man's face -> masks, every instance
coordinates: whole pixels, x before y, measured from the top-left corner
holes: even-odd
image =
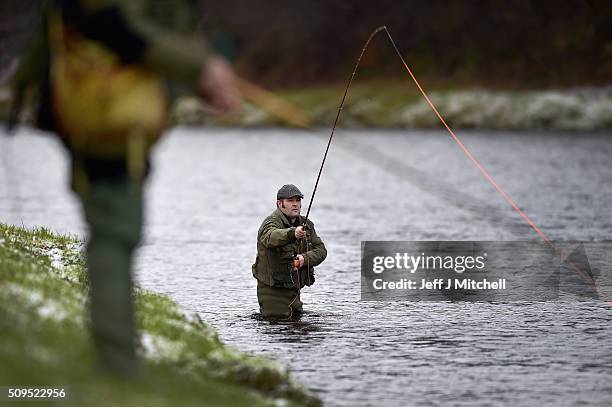
[[[301,208],[301,198],[297,196],[294,197],[277,201],[277,205],[283,214],[285,214],[288,218],[293,219],[297,218],[300,214]]]

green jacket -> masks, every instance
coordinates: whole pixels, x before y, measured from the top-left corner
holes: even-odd
[[[316,233],[313,223],[309,219],[306,227],[308,247],[306,247],[306,241],[295,239],[295,229],[281,210],[277,209],[265,219],[258,230],[257,243],[257,254],[255,262],[252,267],[253,276],[261,282],[273,287],[283,287],[288,288],[297,287],[297,278],[291,272],[294,254],[303,254],[305,261],[299,271],[300,287],[314,283],[314,267],[323,262],[327,255],[327,251],[323,242]],[[300,215],[299,224],[303,224],[305,218]]]

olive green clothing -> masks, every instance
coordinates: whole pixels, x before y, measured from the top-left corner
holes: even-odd
[[[257,283],[257,295],[261,314],[266,317],[287,317],[299,314],[302,312],[302,304],[299,291],[295,288],[290,288],[272,287],[258,280]]]
[[[123,180],[98,180],[91,183],[86,193],[78,195],[82,204],[90,235],[87,246],[87,268],[89,283],[91,327],[99,367],[104,371],[129,377],[137,373],[135,342],[134,308],[132,298],[132,287],[131,264],[134,251],[141,239],[143,209],[141,181]]]
[[[298,287],[311,286],[314,282],[314,267],[319,265],[326,258],[327,252],[324,244],[316,232],[313,224],[309,219],[306,226],[307,239],[298,240],[295,236],[296,226],[303,225],[306,218],[301,217],[292,222],[277,208],[273,213],[264,220],[258,231],[257,242],[257,254],[255,262],[252,267],[253,276],[257,279],[257,294],[261,314],[267,317],[286,317],[302,312],[302,304]],[[295,254],[302,254],[304,258],[304,265],[300,268],[298,273],[293,273],[293,262]]]
[[[258,230],[257,241],[257,253],[255,262],[252,267],[253,276],[259,281],[271,287],[297,288],[299,279],[299,288],[312,285],[314,281],[314,267],[323,262],[327,255],[327,251],[323,242],[317,234],[313,223],[309,219],[306,227],[307,239],[296,239],[295,234],[296,226],[304,224],[305,218],[301,215],[294,226],[280,210],[277,209],[265,219]],[[293,260],[295,254],[302,254],[304,258],[304,264],[299,270],[299,275],[294,275],[290,272],[293,268]]]

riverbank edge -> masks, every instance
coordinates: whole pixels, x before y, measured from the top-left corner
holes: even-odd
[[[476,128],[494,130],[542,130],[587,131],[612,129],[612,85],[592,87],[580,87],[553,89],[517,89],[459,85],[433,81],[430,87],[428,83],[422,83],[431,100],[451,128]],[[388,79],[360,81],[358,77],[350,89],[338,126],[342,128],[425,129],[440,128],[441,123],[412,82]],[[221,127],[293,127],[287,121],[247,100],[239,113],[229,116],[217,117],[209,113],[195,97],[184,97],[177,100],[171,113],[171,123],[177,125],[199,126],[206,125]],[[334,120],[344,92],[345,83],[273,90],[271,94],[281,101],[290,102],[299,116],[305,116],[308,120],[307,128],[330,127]],[[5,87],[0,92],[0,120],[7,120],[10,104],[10,94]],[[32,123],[32,111],[22,114],[24,123]],[[278,106],[277,100],[266,100],[267,105]]]
[[[129,382],[98,375],[93,370],[93,353],[87,327],[87,280],[83,255],[83,244],[77,237],[56,234],[44,228],[30,230],[0,223],[0,327],[2,334],[0,341],[0,386],[38,387],[67,385],[69,394],[67,405],[105,406],[110,405],[202,405],[263,406],[319,406],[321,402],[293,379],[290,373],[272,360],[246,355],[224,345],[219,339],[217,333],[196,315],[186,313],[167,296],[137,288],[134,295],[140,339],[139,353],[143,362],[143,376]]]
[[[430,89],[424,84],[430,98],[450,127],[463,129],[480,128],[495,130],[556,130],[579,131],[605,130],[612,128],[612,86],[567,88],[563,89],[521,90],[487,88],[474,86],[453,87],[446,84],[434,84]],[[440,128],[441,123],[412,81],[378,81],[356,82],[350,89],[339,122],[339,127],[350,128],[418,129]],[[287,122],[247,101],[239,114],[226,117],[216,117],[209,115],[195,98],[183,98],[176,103],[173,113],[173,123],[187,125],[207,125],[237,127],[290,127]],[[310,119],[309,128],[328,127],[333,123],[344,91],[344,84],[277,90],[276,95],[289,102]]]

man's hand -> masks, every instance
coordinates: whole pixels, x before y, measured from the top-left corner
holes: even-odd
[[[305,260],[303,256],[304,255],[298,254],[297,257],[299,261],[299,267],[301,268],[304,264]]]
[[[302,226],[298,226],[295,230],[295,235],[296,239],[305,239],[307,235],[305,230]]]
[[[198,82],[198,91],[200,96],[210,107],[213,112],[221,114],[231,113],[237,111],[241,104],[242,98],[237,83],[236,77],[230,64],[224,58],[217,56],[211,56],[201,70]]]

